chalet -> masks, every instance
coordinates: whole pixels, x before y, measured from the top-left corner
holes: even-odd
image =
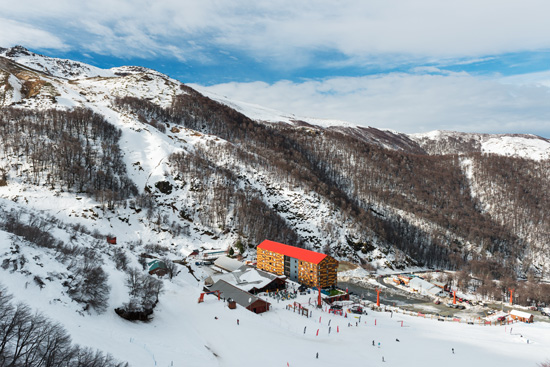
[[[247,267],[242,267],[237,270],[229,273],[219,274],[214,274],[206,278],[204,282],[206,287],[210,287],[219,280],[223,280],[245,291],[255,294],[262,292],[281,290],[286,288],[286,278],[283,276],[279,276],[259,270]]]
[[[165,263],[164,262],[157,259],[152,261],[148,263],[149,270],[149,274],[153,275],[154,274],[158,275],[159,276],[163,276],[167,274],[168,273],[168,269]]]
[[[515,320],[528,323],[533,323],[534,319],[533,321],[534,316],[531,314],[526,312],[515,310],[511,310],[510,313],[510,317]]]
[[[310,287],[318,286],[325,288],[335,286],[337,282],[337,273],[338,261],[328,255],[272,241],[266,240],[257,246],[257,268],[269,272],[279,275],[284,275],[290,279]]]
[[[183,256],[188,257],[195,257],[199,255],[199,251],[196,249],[190,249],[184,246],[180,249],[180,252]]]
[[[222,297],[226,299],[230,299],[234,301],[241,306],[255,313],[262,313],[268,311],[270,306],[270,303],[250,293],[238,288],[235,286],[223,280],[218,280],[208,289],[211,291],[219,291]]]

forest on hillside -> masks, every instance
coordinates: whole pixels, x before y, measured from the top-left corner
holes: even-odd
[[[170,207],[178,211],[180,222],[168,223],[153,188],[147,186],[142,193],[128,177],[119,144],[121,132],[101,116],[87,109],[33,111],[8,107],[0,109],[0,184],[6,184],[10,173],[22,178],[26,183],[90,195],[111,210],[122,204],[145,212],[152,226],[167,226],[174,236],[185,235],[193,218],[212,231],[235,231],[244,245],[252,248],[266,238],[308,248],[313,248],[366,265],[373,250],[379,248],[396,259],[387,266],[418,265],[471,272],[477,278],[506,279],[545,275],[538,255],[547,253],[550,224],[544,208],[549,208],[550,162],[476,153],[441,155],[429,155],[409,141],[396,150],[371,143],[362,135],[336,129],[325,129],[305,124],[296,126],[256,122],[228,107],[201,95],[188,87],[182,86],[182,93],[174,97],[171,107],[163,108],[146,99],[123,97],[114,99],[113,108],[132,114],[141,122],[165,134],[172,125],[222,139],[197,144],[193,150],[175,153],[168,158],[170,180],[185,188],[199,209],[178,205]],[[312,197],[331,204],[334,221],[320,221],[318,237],[299,231],[281,215],[286,211],[285,205],[269,204],[268,199],[274,183],[291,191],[295,188],[312,193]],[[267,179],[262,189],[253,186],[244,172],[256,172]],[[318,240],[336,238],[343,232],[346,239],[329,243]],[[169,181],[157,183],[157,190],[169,190]]]
[[[368,252],[373,242],[393,246],[423,265],[457,270],[467,268],[482,276],[488,271],[493,278],[513,277],[540,270],[529,260],[533,250],[545,250],[550,224],[545,219],[544,207],[548,207],[549,198],[543,194],[550,188],[550,162],[472,153],[466,156],[453,155],[435,156],[386,149],[341,132],[306,126],[298,128],[289,125],[257,123],[232,109],[207,98],[183,86],[185,93],[176,97],[171,107],[164,109],[145,100],[126,98],[117,100],[117,105],[138,114],[143,120],[169,122],[207,134],[218,136],[231,143],[204,148],[198,153],[206,166],[224,176],[229,167],[219,167],[214,163],[222,157],[232,157],[241,165],[270,173],[274,180],[306,188],[327,199],[343,213],[343,219],[352,218],[358,240],[353,242],[354,250]],[[233,207],[238,200],[236,192],[212,195],[223,199],[217,208]],[[473,161],[473,180],[464,173],[464,158]],[[206,184],[210,175],[199,176],[203,169],[194,169],[193,175]],[[215,191],[228,186],[221,180]],[[191,172],[189,165],[179,173]],[[230,172],[238,172],[237,165]]]
[[[137,188],[127,176],[126,169],[118,142],[122,132],[105,120],[102,116],[84,108],[76,108],[68,111],[52,109],[40,111],[6,107],[0,109],[0,153],[7,167],[0,167],[0,173],[5,181],[9,171],[15,167],[15,174],[30,184],[47,186],[51,188],[89,194],[100,202],[105,202],[111,209],[117,202],[137,194]],[[11,166],[11,157],[18,157],[17,161]]]

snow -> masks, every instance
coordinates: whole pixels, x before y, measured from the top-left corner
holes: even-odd
[[[16,103],[17,102],[19,102],[22,98],[20,90],[21,90],[21,82],[14,75],[10,75],[8,79],[8,81],[12,89],[13,93],[12,101]]]
[[[13,60],[32,69],[38,70],[42,70],[51,75],[57,77],[73,79],[85,78],[98,76],[109,77],[115,76],[114,71],[102,69],[86,64],[70,60],[54,58],[30,53],[30,55],[20,54],[10,58]],[[67,66],[70,65],[72,73],[67,72]]]
[[[480,143],[482,153],[495,154],[506,156],[512,156],[535,160],[545,160],[550,159],[550,140],[534,135],[511,135],[501,134],[497,135],[443,131],[437,130],[425,133],[409,134],[407,135],[417,142],[426,139],[435,141],[444,140],[448,138],[459,139],[466,141],[476,141]]]
[[[154,318],[150,323],[135,323],[122,320],[112,310],[121,300],[117,294],[125,294],[122,288],[114,286],[110,309],[103,315],[82,315],[72,311],[75,306],[70,302],[62,306],[51,299],[59,296],[55,283],[48,283],[41,292],[33,283],[25,289],[23,275],[0,270],[3,283],[16,295],[16,299],[26,301],[66,327],[76,343],[100,349],[135,366],[254,366],[260,363],[267,366],[288,366],[380,365],[383,356],[388,365],[413,367],[440,364],[455,366],[488,364],[502,366],[534,365],[548,358],[548,346],[550,342],[550,323],[513,324],[513,334],[508,333],[511,327],[470,325],[427,319],[394,313],[369,311],[359,319],[351,313],[346,318],[314,309],[312,317],[307,318],[284,308],[294,301],[277,302],[268,297],[273,309],[258,316],[239,306],[233,311],[214,296],[205,296],[205,303],[196,303],[200,293],[199,284],[187,274],[180,274],[173,282],[165,281],[165,290],[155,311]],[[307,307],[311,295],[304,295],[295,300]],[[0,232],[0,244],[9,243],[8,235]],[[110,271],[111,281],[121,284],[121,278]],[[371,346],[372,340],[380,344],[380,348]]]
[[[134,323],[121,319],[112,310],[128,300],[123,273],[116,270],[106,254],[104,270],[108,272],[111,289],[108,311],[102,315],[81,313],[81,307],[68,297],[59,279],[48,281],[42,290],[32,281],[34,274],[44,278],[53,272],[62,276],[68,270],[47,251],[23,244],[15,237],[28,261],[26,268],[32,275],[0,268],[0,283],[8,287],[16,301],[23,301],[64,325],[77,343],[99,349],[135,366],[254,366],[258,364],[269,366],[288,366],[381,365],[382,356],[388,365],[413,367],[440,364],[449,366],[480,365],[516,366],[535,365],[549,358],[550,323],[514,324],[512,334],[505,327],[458,324],[389,313],[371,311],[359,321],[352,314],[345,318],[313,309],[313,318],[306,318],[284,308],[293,302],[268,299],[274,309],[258,316],[241,307],[233,311],[213,296],[205,296],[205,303],[197,303],[203,285],[183,269],[172,281],[164,280],[165,289],[150,323]],[[174,152],[194,149],[194,145],[216,139],[184,129],[178,133],[160,134],[152,127],[137,123],[133,117],[112,108],[111,101],[114,96],[138,96],[167,107],[175,94],[182,93],[175,81],[147,69],[127,67],[104,70],[84,66],[75,74],[73,82],[57,78],[48,78],[58,94],[55,105],[48,99],[30,101],[41,107],[69,108],[80,105],[92,108],[122,130],[121,147],[129,175],[140,190],[165,178],[167,156]],[[130,210],[121,210],[115,214],[102,210],[96,201],[70,193],[50,190],[44,186],[23,185],[17,177],[11,177],[8,186],[0,187],[0,208],[5,210],[26,208],[40,213],[51,214],[68,224],[83,224],[91,230],[109,231],[118,237],[121,249],[134,240],[155,243],[175,243],[174,249],[212,248],[221,245],[206,236],[174,238],[166,234],[155,232]],[[251,187],[262,191],[269,205],[276,203],[288,210],[281,216],[303,218],[296,226],[297,230],[317,238],[327,237],[318,231],[317,221],[337,221],[343,228],[349,224],[335,217],[331,204],[308,192],[267,182],[268,173],[242,169]],[[501,154],[516,154],[528,157],[548,157],[548,141],[522,137],[495,137],[483,142],[483,151]],[[229,100],[209,93],[210,97],[235,108],[254,120],[293,123],[298,120],[321,126],[347,125],[340,121],[303,118],[258,106]],[[37,59],[32,57],[16,59],[31,67],[46,67],[49,72],[60,77],[69,77],[59,67],[60,63],[45,58]],[[380,286],[364,269],[358,268],[339,275],[339,279],[350,279]],[[11,252],[12,236],[0,230],[0,254],[5,255]],[[13,102],[19,100],[20,81],[10,75],[9,82],[14,88]],[[194,268],[196,277],[203,279],[209,275],[208,269]],[[70,241],[70,234],[56,229],[56,238]],[[297,301],[308,307],[310,295],[298,297]],[[250,281],[259,280],[252,271],[242,276]],[[382,343],[380,349],[371,346],[371,340]],[[130,74],[119,78],[114,75],[121,72]],[[269,195],[265,193],[266,187],[272,190]],[[121,222],[120,217],[127,218],[128,222]],[[441,136],[440,131],[429,136]],[[331,320],[331,334],[327,320]],[[465,169],[472,165],[464,162]]]
[[[514,156],[536,160],[545,160],[550,159],[550,141],[541,139],[520,137],[503,136],[488,139],[482,143],[482,151],[485,153],[490,153],[509,156]]]
[[[282,122],[294,125],[299,121],[305,122],[309,124],[324,127],[330,127],[334,126],[345,127],[355,127],[358,125],[340,120],[315,118],[300,116],[283,112],[255,104],[230,99],[207,90],[207,89],[195,84],[189,84],[191,86],[202,94],[218,102],[228,106],[243,114],[252,120],[278,123]]]

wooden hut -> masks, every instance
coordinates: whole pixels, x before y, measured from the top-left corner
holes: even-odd
[[[526,312],[515,310],[511,310],[509,315],[512,319],[523,322],[529,323],[533,323],[534,316],[531,314]]]

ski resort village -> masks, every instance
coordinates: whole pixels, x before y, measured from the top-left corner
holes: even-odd
[[[47,57],[20,47],[0,48],[0,367],[237,367],[384,366],[411,367],[448,366],[548,367],[550,362],[550,263],[549,238],[550,140],[532,135],[495,135],[440,131],[416,135],[354,125],[339,121],[300,117],[197,90],[155,70],[130,65],[105,69],[75,61]]]
[[[163,282],[163,289],[149,312],[115,312],[111,309],[100,315],[91,315],[78,309],[55,280],[64,278],[62,272],[51,272],[41,275],[40,269],[49,269],[54,256],[15,242],[5,233],[1,240],[3,253],[18,253],[18,259],[30,259],[24,266],[35,277],[8,267],[2,271],[2,282],[21,301],[28,303],[67,329],[76,343],[99,349],[134,366],[310,366],[352,365],[385,366],[466,365],[535,366],[546,358],[550,341],[550,324],[544,308],[539,310],[513,305],[513,296],[498,304],[487,304],[473,295],[457,290],[444,281],[445,272],[428,271],[393,274],[372,274],[360,268],[337,272],[338,261],[327,255],[267,240],[258,245],[258,256],[247,260],[229,255],[227,250],[182,251],[189,254],[172,259],[147,257],[143,274],[148,273]],[[114,268],[108,276],[115,281],[108,305],[122,304],[125,292],[121,275]],[[126,247],[120,240],[115,243],[111,240],[97,246],[104,254]],[[337,286],[356,278],[354,291]]]

